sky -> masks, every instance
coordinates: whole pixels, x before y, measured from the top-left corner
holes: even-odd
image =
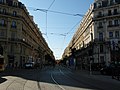
[[[62,57],[63,52],[70,42],[75,32],[80,24],[81,21],[83,17],[88,10],[90,6],[93,2],[95,0],[18,0],[21,2],[25,5],[28,11],[34,18],[34,21],[37,25],[38,23],[38,28],[39,28],[43,36],[48,44],[48,45],[53,52],[54,55],[56,59],[61,59]]]

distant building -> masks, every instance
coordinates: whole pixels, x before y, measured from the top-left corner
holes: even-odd
[[[111,62],[120,62],[120,0],[95,0],[94,4],[91,5],[88,11],[83,18],[83,19],[80,24],[80,25],[77,30],[68,46],[65,50],[63,55],[63,59],[64,59],[66,55],[69,59],[74,53],[74,58],[75,58],[77,63],[80,68],[84,66],[86,66],[83,68],[89,68],[90,63],[95,64],[101,66],[105,64],[107,65]]]
[[[29,13],[26,8],[24,4],[23,4],[17,0],[0,0],[0,45],[3,49],[3,54],[5,58],[6,62],[7,65],[13,67],[14,67],[15,64],[17,64],[17,66],[23,67],[24,63],[28,61],[29,57],[31,57],[33,61],[36,61],[36,59],[42,60],[45,62],[46,55],[49,56],[54,59],[53,53],[48,46],[40,31],[41,30],[37,27],[37,23],[36,25],[33,20],[33,16],[30,16]]]

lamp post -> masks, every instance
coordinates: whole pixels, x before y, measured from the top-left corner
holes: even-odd
[[[99,63],[99,44],[97,48],[98,52],[98,65]]]
[[[92,60],[90,60],[90,75],[92,75]]]

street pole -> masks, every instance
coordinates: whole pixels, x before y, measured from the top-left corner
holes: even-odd
[[[98,66],[99,64],[99,44],[98,46]]]
[[[91,63],[92,65],[92,60],[90,60],[90,75],[92,75],[92,70]]]

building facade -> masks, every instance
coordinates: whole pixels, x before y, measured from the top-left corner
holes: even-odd
[[[70,43],[67,48],[69,47],[69,51],[65,51],[64,55],[63,56],[67,55],[68,52],[71,52],[71,54],[75,58],[78,65],[78,66],[86,68],[89,68],[91,63],[96,66],[98,65],[100,66],[105,65],[109,65],[109,63],[114,62],[120,62],[119,58],[120,54],[120,16],[120,1],[118,0],[95,0],[93,4],[92,4],[87,12],[83,18],[83,19],[80,24]]]
[[[53,60],[54,58],[53,53],[46,42],[41,33],[39,28],[37,26],[33,20],[33,16],[30,16],[29,13],[26,8],[24,4],[23,4],[17,0],[0,0],[0,47],[2,48],[1,55],[2,53],[5,59],[6,65],[6,66],[13,67],[18,66],[23,67],[24,63],[27,62],[45,62],[45,57],[49,55]]]

